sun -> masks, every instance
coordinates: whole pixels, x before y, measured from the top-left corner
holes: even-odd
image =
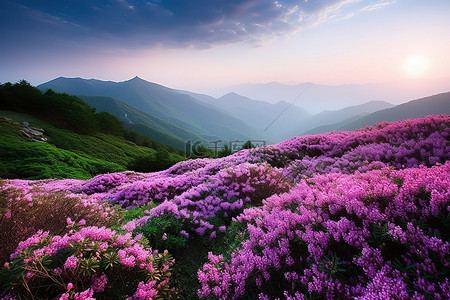
[[[409,56],[405,58],[403,65],[403,69],[406,74],[411,77],[419,77],[425,74],[429,67],[429,60],[427,56],[420,54],[415,54]]]

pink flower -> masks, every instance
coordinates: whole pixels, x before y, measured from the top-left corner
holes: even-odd
[[[103,274],[99,277],[98,277],[95,275],[92,276],[91,281],[92,284],[91,287],[94,291],[94,292],[99,293],[103,292],[108,282],[107,278],[105,274]]]
[[[65,263],[64,262],[64,267],[67,269],[72,269],[77,267],[78,258],[72,255],[73,256],[68,257]]]
[[[158,291],[153,288],[156,284],[156,281],[151,281],[145,284],[144,282],[139,282],[138,287],[134,295],[135,299],[149,300],[153,299],[153,297],[157,295]]]

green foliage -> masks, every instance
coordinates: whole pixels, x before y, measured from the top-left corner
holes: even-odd
[[[219,158],[231,155],[232,153],[231,149],[227,146],[229,145],[224,145],[222,149],[223,150],[218,151],[217,157]]]
[[[179,233],[184,229],[188,229],[182,221],[171,214],[163,214],[165,215],[150,218],[146,224],[142,226],[137,228],[135,231],[136,234],[142,234],[149,242],[152,246],[158,249],[166,249],[172,252],[174,250],[181,249],[186,247],[187,237]]]
[[[160,171],[168,168],[180,160],[171,158],[169,152],[164,149],[157,149],[157,152],[153,155],[149,155],[137,157],[128,167],[131,170],[142,172]]]
[[[31,142],[24,141],[16,137],[4,135],[0,140],[0,177],[5,178],[39,179],[46,178],[64,178],[87,179],[99,174],[104,173],[122,171],[126,170],[123,166],[92,157],[82,153],[78,154],[65,150],[59,149],[53,145],[45,143]]]
[[[44,94],[24,80],[14,84],[6,84],[0,85],[0,108],[20,112],[25,112],[43,119],[56,126],[70,129],[80,133],[89,134],[97,131],[99,125],[95,117],[95,110],[80,99],[74,96],[70,96],[66,94],[56,93],[51,90],[49,90]]]
[[[119,136],[124,136],[125,130],[123,126],[122,122],[112,115],[106,112],[102,112],[95,114],[95,119],[96,119],[100,129],[102,132],[111,134]]]
[[[26,121],[31,125],[45,129],[45,134],[49,139],[47,144],[39,144],[28,142],[23,138],[19,130],[20,126],[14,126],[6,122],[0,124],[0,134],[2,138],[0,145],[0,177],[36,179],[47,178],[73,178],[86,179],[101,173],[122,171],[130,166],[137,170],[148,172],[165,169],[183,159],[180,151],[154,141],[138,133],[125,129],[121,121],[112,115],[106,112],[95,113],[95,109],[91,107],[79,98],[50,90],[43,93],[24,80],[14,84],[8,83],[0,84],[0,109],[4,109],[0,115],[8,116],[19,122]]]
[[[96,299],[124,299],[133,295],[143,283],[153,284],[153,288],[157,295],[154,299],[171,299],[174,295],[174,290],[170,288],[169,280],[171,275],[171,268],[174,262],[170,254],[166,253],[152,253],[148,245],[133,241],[129,237],[113,233],[113,237],[109,238],[108,230],[103,228],[93,228],[94,232],[105,231],[106,235],[100,237],[87,237],[72,241],[62,247],[58,247],[50,254],[35,254],[37,250],[52,246],[52,236],[40,238],[36,245],[32,245],[22,251],[16,258],[0,269],[0,288],[4,291],[10,292],[19,299],[56,299],[63,295],[63,299],[88,299],[75,295],[89,289]],[[134,257],[126,263],[122,253],[128,253],[127,257]],[[58,239],[68,239],[68,237],[54,236]],[[70,260],[74,261],[70,266],[66,264]]]
[[[141,206],[132,208],[133,209],[126,210],[124,211],[123,222],[125,224],[130,221],[136,219],[140,218],[144,216],[145,216],[145,211],[149,210],[157,206],[158,204],[152,202],[150,205]]]
[[[200,288],[197,277],[192,275],[198,271],[208,259],[208,252],[219,253],[223,254],[225,259],[229,259],[233,251],[240,246],[242,241],[248,237],[245,230],[247,225],[239,222],[234,222],[223,232],[217,232],[217,237],[210,241],[207,237],[191,236],[187,242],[185,248],[173,249],[171,252],[175,259],[176,263],[174,267],[172,278],[175,286],[180,287],[179,299],[184,299],[188,300],[195,299],[200,299],[197,295],[197,289]]]
[[[191,159],[202,158],[215,158],[216,156],[216,155],[213,150],[206,147],[202,145],[197,145],[193,150],[190,156]]]
[[[248,149],[255,148],[255,147],[251,142],[249,139],[248,141],[247,141],[243,144],[242,149]]]

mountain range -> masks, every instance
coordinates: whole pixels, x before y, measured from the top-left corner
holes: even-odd
[[[418,118],[435,114],[450,114],[450,92],[448,92],[410,101],[390,108],[379,110],[375,112],[354,120],[350,119],[335,123],[318,127],[306,132],[308,134],[313,134],[327,132],[335,130],[340,131],[345,130],[350,131],[368,126],[371,126],[379,122],[385,121],[392,122],[399,120]]]
[[[308,83],[302,85],[290,86],[292,93],[303,87],[303,92],[293,101],[262,101],[233,92],[228,93],[218,98],[193,92],[173,89],[146,81],[138,77],[122,82],[101,81],[93,79],[71,78],[60,77],[37,87],[43,91],[50,89],[59,92],[77,95],[99,111],[107,111],[121,120],[127,127],[150,137],[155,140],[183,150],[187,140],[206,142],[221,139],[223,143],[236,140],[264,140],[268,143],[275,143],[297,135],[338,130],[352,130],[370,125],[380,121],[393,121],[408,118],[422,117],[431,114],[450,113],[450,94],[446,93],[397,105],[381,100],[364,101],[364,99],[381,98],[383,93],[387,95],[389,91],[377,91],[373,96],[367,93],[363,96],[361,87],[355,87],[353,94],[342,100],[342,92],[351,86],[325,87]],[[279,84],[252,86],[254,91],[261,89],[256,96],[268,91],[268,86],[272,87],[271,91],[280,90],[279,98],[287,97],[287,89]],[[320,89],[322,96],[308,104],[304,101],[308,92],[315,90],[316,96]],[[323,97],[338,90],[342,91],[326,99]],[[328,109],[315,113],[321,106]]]
[[[352,84],[340,85],[329,85],[317,84],[309,82],[289,85],[276,82],[253,84],[244,84],[232,86],[210,92],[217,96],[226,94],[230,92],[234,92],[247,97],[272,103],[276,103],[282,100],[292,103],[307,110],[310,114],[317,114],[324,110],[338,110],[349,106],[353,106],[372,101],[384,101],[398,105],[412,99],[417,99],[438,93],[447,91],[450,84],[450,78],[444,78],[440,79],[427,80],[419,79],[407,79],[399,81],[383,83]]]
[[[206,103],[199,101],[188,95],[182,94],[172,89],[154,83],[148,82],[137,77],[127,81],[121,82],[102,81],[93,79],[69,78],[61,77],[38,86],[39,89],[44,90],[51,89],[57,92],[63,92],[79,96],[101,96],[112,97],[122,101],[145,113],[173,124],[170,126],[176,126],[191,132],[193,136],[198,135],[205,139],[211,140],[223,138],[228,140],[237,139],[249,139],[258,135],[257,131],[247,123],[224,112],[216,109],[212,106]],[[177,135],[176,137],[183,139],[183,136]]]

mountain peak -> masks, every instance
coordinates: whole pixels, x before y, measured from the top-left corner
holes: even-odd
[[[130,82],[146,82],[146,81],[138,76],[135,76],[135,77],[127,81]]]
[[[233,96],[233,97],[237,96],[240,97],[244,97],[234,92],[229,92],[231,93],[228,93],[222,97],[226,97],[227,96],[228,97]]]

